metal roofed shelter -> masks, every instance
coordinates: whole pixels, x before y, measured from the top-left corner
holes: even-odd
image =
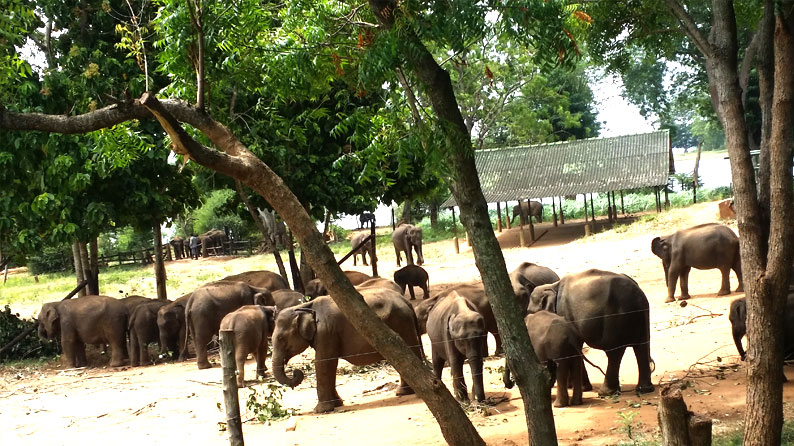
[[[667,184],[671,163],[669,130],[662,130],[649,133],[612,137],[603,137],[534,145],[479,150],[475,152],[475,161],[483,193],[487,203],[592,193],[608,193],[620,190],[651,186],[661,186]],[[443,202],[442,207],[452,207],[457,205],[453,196]],[[662,206],[657,192],[657,210]]]

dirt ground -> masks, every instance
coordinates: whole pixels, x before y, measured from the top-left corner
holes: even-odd
[[[719,271],[692,271],[690,278],[691,299],[686,307],[664,303],[666,292],[661,263],[649,250],[651,238],[676,229],[715,220],[716,203],[707,203],[662,215],[656,222],[636,225],[634,229],[601,232],[583,241],[583,223],[567,221],[564,227],[553,228],[549,222],[534,227],[539,239],[531,248],[518,248],[518,230],[498,233],[509,271],[525,260],[552,267],[560,276],[593,267],[624,273],[636,279],[648,297],[651,307],[651,351],[656,363],[653,383],[663,383],[682,376],[691,383],[683,395],[691,410],[714,418],[715,432],[737,427],[745,406],[745,369],[733,347],[727,315],[730,302],[741,293],[717,298]],[[69,371],[55,365],[38,368],[0,367],[0,444],[119,444],[227,444],[227,434],[218,428],[225,418],[222,408],[221,371],[219,365],[207,370],[197,370],[194,361],[135,368],[108,369],[106,358],[95,357],[96,367]],[[317,397],[312,373],[295,389],[284,389],[282,404],[297,411],[291,419],[265,424],[252,421],[253,413],[245,407],[250,389],[240,389],[246,444],[297,445],[437,445],[444,444],[439,428],[425,406],[416,396],[395,397],[394,388],[399,379],[393,368],[383,365],[356,369],[341,361],[336,388],[346,404],[331,414],[317,415],[311,413]],[[583,406],[553,409],[560,445],[603,445],[628,441],[627,426],[635,437],[656,433],[658,394],[636,395],[633,391],[638,376],[634,354],[628,351],[621,366],[622,396],[602,399],[594,392],[585,392]],[[517,388],[506,390],[501,381],[502,358],[490,357],[485,364],[485,396],[500,403],[490,406],[473,406],[468,413],[488,445],[527,444],[527,434],[522,402]],[[480,279],[470,249],[463,240],[460,254],[454,254],[452,241],[427,244],[424,250],[433,293],[456,283]],[[396,269],[393,252],[380,252],[380,276],[390,277]],[[589,350],[586,357],[605,369],[607,359],[601,351]],[[794,372],[787,370],[789,380],[784,389],[786,402],[794,396]],[[311,364],[312,350],[289,362],[292,367]],[[600,372],[588,365],[588,371],[596,388],[603,378]],[[249,359],[246,377],[254,376],[255,363]],[[201,268],[210,268],[218,259],[197,262]],[[251,387],[262,391],[266,384],[249,381]],[[429,356],[430,344],[424,336],[425,350]],[[732,273],[731,286],[735,289],[737,281]],[[196,263],[183,263],[185,268],[196,267]],[[443,379],[450,385],[448,368]],[[472,386],[466,366],[466,381]]]

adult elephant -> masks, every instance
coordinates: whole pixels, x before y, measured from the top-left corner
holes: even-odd
[[[141,304],[131,313],[128,326],[129,330],[130,348],[130,366],[137,366],[151,363],[151,359],[149,355],[148,344],[160,341],[160,335],[157,322],[158,312],[162,307],[171,303],[171,301],[158,299]],[[163,351],[163,346],[161,345],[158,351]]]
[[[395,229],[392,235],[392,240],[396,256],[397,267],[401,267],[401,252],[405,252],[406,262],[410,265],[414,264],[412,251],[416,251],[417,259],[416,264],[422,265],[424,262],[422,247],[422,228],[407,224],[402,224]]]
[[[459,401],[469,401],[468,394],[463,372],[463,364],[467,359],[471,369],[473,392],[474,398],[478,401],[484,401],[485,397],[483,381],[483,358],[487,356],[486,331],[484,318],[477,310],[474,304],[453,290],[437,302],[429,313],[427,323],[427,331],[432,347],[432,361],[434,373],[440,383],[444,364],[449,362],[453,383],[454,394]]]
[[[175,254],[175,259],[179,260],[188,256],[185,255],[186,249],[187,244],[184,238],[180,236],[174,236],[169,242],[173,249]]]
[[[370,288],[377,288],[390,290],[398,293],[401,295],[403,294],[400,286],[393,281],[385,278],[378,278],[369,279],[355,286],[356,289],[360,290]]]
[[[613,394],[619,391],[619,366],[626,348],[631,345],[637,359],[639,375],[637,390],[642,393],[654,391],[650,373],[650,339],[649,306],[647,298],[636,282],[626,275],[605,271],[591,269],[582,272],[565,276],[560,281],[550,284],[538,286],[531,294],[528,312],[533,313],[543,310],[558,314],[566,320],[571,322],[580,338],[591,347],[605,351],[608,359],[608,364],[602,394]]]
[[[522,310],[526,310],[529,302],[529,298],[532,292],[537,286],[556,282],[560,280],[559,276],[555,272],[549,268],[529,262],[523,262],[514,270],[509,275],[514,292],[517,299]]]
[[[519,205],[514,206],[512,211],[511,224],[512,224],[518,214],[521,218],[519,219],[525,224],[527,224],[526,216],[530,216],[535,218],[537,222],[542,223],[543,221],[543,203],[536,201],[531,201],[527,202],[522,200]]]
[[[477,310],[484,318],[486,330],[494,336],[496,345],[496,349],[494,354],[501,354],[503,350],[502,347],[502,342],[491,306],[482,282],[471,284],[459,284],[436,295],[428,299],[424,300],[416,306],[416,313],[419,323],[420,333],[425,333],[427,329],[426,326],[429,314],[433,307],[443,298],[454,291],[474,304]]]
[[[366,266],[368,265],[366,256],[369,254],[371,263],[376,261],[374,254],[373,245],[371,239],[364,243],[364,239],[371,235],[366,233],[360,233],[351,238],[351,250],[359,249],[353,255],[353,263],[355,267],[359,255],[361,256],[362,264]]]
[[[736,292],[743,291],[743,283],[738,238],[734,232],[726,226],[714,223],[708,223],[680,230],[672,234],[654,238],[651,244],[651,251],[662,260],[668,292],[666,302],[673,302],[677,282],[680,276],[681,300],[689,299],[688,276],[691,268],[702,269],[720,269],[722,276],[721,286],[717,296],[730,294],[729,274],[732,268],[736,274],[739,282]]]
[[[320,279],[312,279],[307,283],[306,290],[306,296],[311,299],[328,294],[327,289]],[[355,286],[360,284],[372,278],[371,276],[357,271],[344,271],[343,273],[347,276],[348,280]]]
[[[145,303],[151,302],[152,299],[137,295],[131,295],[118,300],[127,307],[128,313],[131,315],[137,307]]]
[[[274,306],[274,300],[270,291],[266,288],[254,287],[240,281],[220,281],[205,285],[194,291],[185,306],[185,323],[187,329],[183,351],[187,351],[188,338],[192,335],[196,351],[198,368],[203,369],[212,367],[207,357],[207,347],[213,336],[217,334],[224,316],[244,305],[261,305]]]
[[[223,230],[213,229],[198,236],[201,243],[201,247],[202,257],[207,257],[209,249],[214,249],[215,254],[226,253],[226,243],[228,243],[228,238],[226,234]]]
[[[272,294],[274,300],[275,306],[279,311],[286,308],[299,305],[305,302],[305,296],[299,292],[287,289],[273,291]]]
[[[60,336],[64,359],[68,368],[82,367],[87,365],[85,350],[85,344],[94,344],[109,345],[111,349],[110,367],[120,367],[126,363],[127,355],[126,341],[129,313],[126,306],[119,300],[104,295],[88,295],[83,297],[56,302],[45,303],[40,310],[38,333],[43,340],[52,340]]]
[[[285,372],[286,365],[291,358],[301,353],[310,346],[314,348],[318,403],[313,410],[318,413],[331,411],[344,404],[335,389],[336,368],[340,357],[355,365],[368,365],[384,358],[356,331],[329,296],[321,296],[309,302],[280,311],[276,318],[272,341],[273,346],[272,363],[274,377],[283,385],[294,387],[302,382],[305,374],[296,368],[290,378]],[[364,289],[359,291],[366,302],[384,323],[397,333],[414,351],[419,358],[423,357],[414,311],[406,300],[393,291],[381,289]],[[410,394],[414,392],[402,379],[396,395]]]
[[[729,319],[731,323],[733,339],[738,352],[742,361],[746,360],[746,353],[742,346],[741,340],[747,334],[746,317],[747,319],[746,298],[742,297],[733,301],[730,306]],[[789,289],[785,310],[784,321],[784,336],[783,341],[784,357],[790,357],[794,352],[794,290]]]
[[[368,226],[369,225],[374,225],[375,223],[375,217],[374,213],[368,212],[362,212],[364,213],[360,214],[359,219],[360,223],[359,228],[364,228]]]
[[[552,384],[557,381],[557,392],[554,407],[562,407],[582,404],[583,378],[582,341],[571,324],[559,315],[544,310],[525,316],[525,322],[532,345],[539,361],[547,367],[552,378]],[[503,378],[505,387],[509,389],[513,387],[513,382],[510,376],[511,371],[506,357]],[[570,399],[567,391],[569,382],[573,388],[573,394]]]
[[[286,280],[279,274],[265,270],[254,270],[228,276],[221,279],[218,281],[235,281],[242,282],[255,287],[266,288],[272,292],[281,289],[289,289],[289,286]]]
[[[157,314],[157,322],[160,344],[160,353],[163,355],[173,352],[174,357],[178,357],[181,362],[187,359],[188,353],[186,346],[185,306],[192,293],[188,293],[158,309]]]

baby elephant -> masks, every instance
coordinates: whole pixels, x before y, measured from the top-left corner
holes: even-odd
[[[730,306],[729,319],[731,323],[733,338],[738,352],[742,361],[746,360],[746,353],[742,346],[741,339],[747,334],[747,327],[746,323],[747,317],[747,309],[746,298],[740,298],[733,301]],[[790,289],[788,294],[785,308],[784,325],[784,334],[783,341],[784,357],[790,357],[794,351],[794,290]]]
[[[526,316],[525,321],[529,336],[539,361],[546,365],[552,377],[552,383],[557,380],[557,395],[553,406],[558,407],[582,404],[582,379],[583,365],[582,348],[583,342],[576,333],[572,324],[560,316],[544,310]],[[510,377],[510,369],[506,358],[503,376],[505,387],[512,388],[513,382]],[[573,394],[570,401],[567,389],[570,382],[573,386]]]
[[[680,276],[681,286],[681,300],[689,299],[688,282],[688,276],[691,268],[702,269],[719,269],[722,274],[722,281],[718,296],[730,294],[729,272],[732,268],[737,275],[739,283],[736,292],[743,292],[743,285],[739,247],[739,239],[731,229],[721,224],[708,223],[680,230],[672,234],[652,239],[651,249],[654,254],[662,259],[666,282],[668,289],[668,296],[665,302],[673,302],[677,282]]]
[[[276,308],[271,306],[251,305],[246,305],[226,315],[221,322],[220,330],[231,330],[234,334],[235,359],[238,372],[237,384],[240,388],[244,387],[244,366],[249,353],[253,354],[257,364],[257,376],[264,376],[267,369],[265,363],[268,347],[268,337],[272,335]]]
[[[428,274],[422,267],[415,265],[409,265],[402,268],[394,273],[394,281],[401,287],[401,294],[404,294],[407,285],[412,300],[416,299],[415,298],[413,287],[416,286],[420,287],[424,292],[423,299],[427,299],[429,296],[429,279]]]

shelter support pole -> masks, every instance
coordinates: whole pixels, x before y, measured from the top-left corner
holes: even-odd
[[[666,185],[664,188],[665,203],[664,204],[665,209],[669,209],[670,207],[670,202],[669,200],[668,189]]]
[[[396,227],[395,224],[395,216],[394,209],[392,206],[391,211],[391,220],[392,230],[394,231]],[[453,211],[454,213],[454,210]]]
[[[501,209],[501,203],[497,201],[497,229],[500,234],[503,230],[502,223]]]
[[[530,214],[528,217],[530,236],[530,241],[533,242],[535,241],[535,234],[533,220],[533,218]]]
[[[594,203],[593,195],[594,194],[590,193],[590,198],[591,218],[591,222],[594,223],[596,223],[595,222]]]
[[[661,201],[659,192],[659,188],[658,186],[654,186],[655,195],[656,203],[657,213],[660,213],[661,211]]]
[[[519,213],[519,225],[520,229],[519,236],[519,241],[520,247],[524,247],[526,245],[525,241],[524,230],[524,215],[523,211],[522,200],[519,200],[518,204],[520,212]]]
[[[505,214],[506,226],[509,231],[511,228],[511,218],[509,212],[508,201],[504,203]]]
[[[454,206],[450,209],[452,210],[453,230],[453,242],[456,255],[460,253],[457,231],[457,226],[455,216],[455,210]]]
[[[608,219],[609,223],[613,223],[612,206],[610,194],[611,193],[607,192],[607,209]]]
[[[552,197],[552,201],[553,213],[552,211],[553,223],[554,227],[557,227],[558,224],[557,219],[556,206],[554,197]]]
[[[625,216],[626,212],[625,213],[624,203],[624,199],[623,192],[621,189],[620,193],[621,203],[621,210],[623,215]]]
[[[565,223],[564,218],[563,205],[563,201],[565,198],[566,197],[562,196],[560,197],[559,198],[560,207],[559,211],[560,219],[560,224],[564,225]]]
[[[583,194],[584,201],[585,223],[584,227],[585,231],[585,237],[590,236],[591,232],[590,223],[589,225],[588,216],[587,195]]]

